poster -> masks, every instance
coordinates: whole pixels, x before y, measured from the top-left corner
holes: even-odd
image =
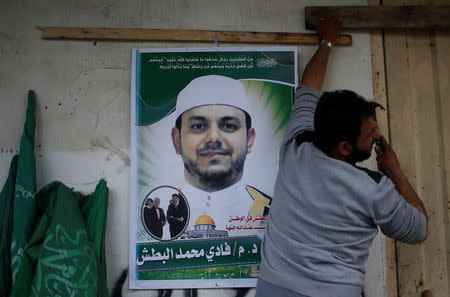
[[[131,116],[131,138],[130,286],[134,289],[234,287],[251,287],[256,285],[261,257],[261,240],[264,234],[278,168],[278,151],[290,115],[294,89],[297,85],[297,47],[270,47],[264,48],[149,49],[134,49],[132,55]]]

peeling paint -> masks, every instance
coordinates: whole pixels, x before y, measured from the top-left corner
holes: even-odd
[[[414,285],[416,290],[416,293],[419,293],[419,288],[423,287],[424,286],[423,273],[421,273],[419,281],[416,283],[415,279],[414,281]]]

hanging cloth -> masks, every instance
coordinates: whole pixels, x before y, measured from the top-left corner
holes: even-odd
[[[0,244],[0,296],[59,296],[108,297],[106,274],[105,245],[104,241],[106,225],[108,198],[108,190],[105,180],[100,180],[92,194],[86,195],[69,188],[57,180],[47,185],[36,194],[36,165],[34,152],[35,130],[35,97],[33,91],[29,91],[27,113],[24,130],[22,135],[19,155],[14,156],[11,163],[8,177],[0,194],[0,221],[1,225]]]

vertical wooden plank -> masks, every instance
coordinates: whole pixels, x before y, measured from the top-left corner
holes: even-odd
[[[450,32],[437,32],[434,41],[431,45],[436,56],[435,62],[436,68],[436,74],[438,85],[438,96],[437,107],[440,113],[439,121],[440,119],[440,142],[442,146],[440,169],[443,171],[442,177],[443,193],[443,199],[442,208],[447,210],[443,215],[442,221],[443,227],[444,244],[446,245],[446,257],[442,261],[447,264],[447,269],[438,273],[435,277],[443,281],[447,280],[447,284],[448,290],[443,294],[450,297],[450,278],[449,274],[450,266],[450,228],[449,224],[450,210],[450,129],[450,57],[448,54],[450,47]],[[444,247],[443,252],[445,251]]]
[[[442,151],[442,159],[441,163],[443,172],[442,176],[443,192],[443,209],[447,208],[447,212],[445,212],[442,221],[444,228],[443,232],[446,256],[443,260],[447,268],[435,276],[444,283],[446,279],[447,290],[443,292],[443,295],[450,296],[450,226],[449,222],[450,212],[450,182],[449,178],[450,174],[450,90],[450,57],[448,54],[450,47],[450,31],[437,31],[434,39],[431,45],[435,59],[438,87],[438,99],[437,106],[440,113],[440,119]],[[434,0],[432,5],[446,5],[450,4],[450,0]]]
[[[415,139],[416,124],[413,101],[410,99],[415,97],[414,90],[409,87],[411,82],[409,63],[409,54],[406,35],[404,31],[398,31],[394,33],[385,33],[385,40],[386,70],[388,103],[391,143],[398,156],[405,174],[413,186],[417,189],[416,176],[416,165],[415,161],[416,147],[411,144],[411,140]],[[420,276],[420,272],[417,275],[416,271],[420,271],[421,264],[419,257],[413,257],[415,247],[404,247],[397,243],[398,297],[409,296],[413,282],[419,280]]]
[[[416,30],[407,32],[397,31],[389,31],[385,36],[386,71],[388,95],[391,142],[398,155],[406,175],[424,202],[429,215],[429,225],[430,235],[426,242],[417,246],[413,246],[397,243],[398,297],[420,296],[424,290],[429,289],[434,296],[449,296],[448,261],[449,232],[448,227],[448,187],[445,169],[448,163],[448,145],[443,145],[448,139],[447,133],[449,122],[449,114],[445,96],[448,98],[448,58],[441,52],[448,51],[448,36],[442,37],[437,33]],[[390,5],[404,5],[429,4],[415,1],[391,1]]]
[[[386,87],[384,47],[383,30],[370,30],[371,38],[372,77],[373,85],[374,100],[379,103],[388,108],[386,92]],[[385,270],[385,297],[397,297],[397,273],[396,260],[395,241],[387,237],[384,237],[385,248],[384,252],[385,256],[384,262]],[[384,112],[378,112],[377,117],[379,126],[382,134],[390,141],[389,130],[388,111]],[[368,0],[368,6],[380,6],[380,0]]]
[[[429,214],[429,224],[430,234],[428,240],[422,245],[423,269],[423,286],[418,289],[434,289],[433,293],[437,296],[448,296],[448,284],[444,284],[437,275],[445,274],[448,269],[445,260],[447,256],[445,246],[446,229],[442,220],[449,210],[443,208],[443,185],[442,142],[441,112],[438,106],[439,99],[438,74],[436,70],[437,63],[433,48],[434,33],[428,32],[423,34],[416,34],[408,39],[411,49],[411,72],[414,78],[412,87],[416,88],[416,105],[415,110],[417,122],[417,134],[416,145],[418,149],[416,157],[418,182],[418,193],[423,198]],[[415,285],[417,291],[418,284]]]
[[[385,48],[386,70],[388,105],[391,143],[398,156],[404,171],[412,185],[417,189],[416,185],[415,146],[411,145],[411,140],[415,138],[414,132],[416,123],[413,112],[414,108],[411,98],[413,98],[413,91],[409,86],[411,83],[409,64],[409,56],[408,45],[405,31],[398,30],[394,32],[386,32],[385,37]],[[397,244],[398,297],[402,297],[411,295],[413,284],[420,276],[421,259],[410,255],[415,253],[407,247]],[[406,120],[410,126],[406,129],[405,125]]]

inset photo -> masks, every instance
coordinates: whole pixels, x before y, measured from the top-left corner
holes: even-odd
[[[150,190],[143,198],[140,213],[142,226],[145,232],[146,237],[161,240],[172,240],[181,236],[186,228],[189,221],[189,205],[184,195],[176,188],[171,186],[166,185],[164,186],[160,186]]]

